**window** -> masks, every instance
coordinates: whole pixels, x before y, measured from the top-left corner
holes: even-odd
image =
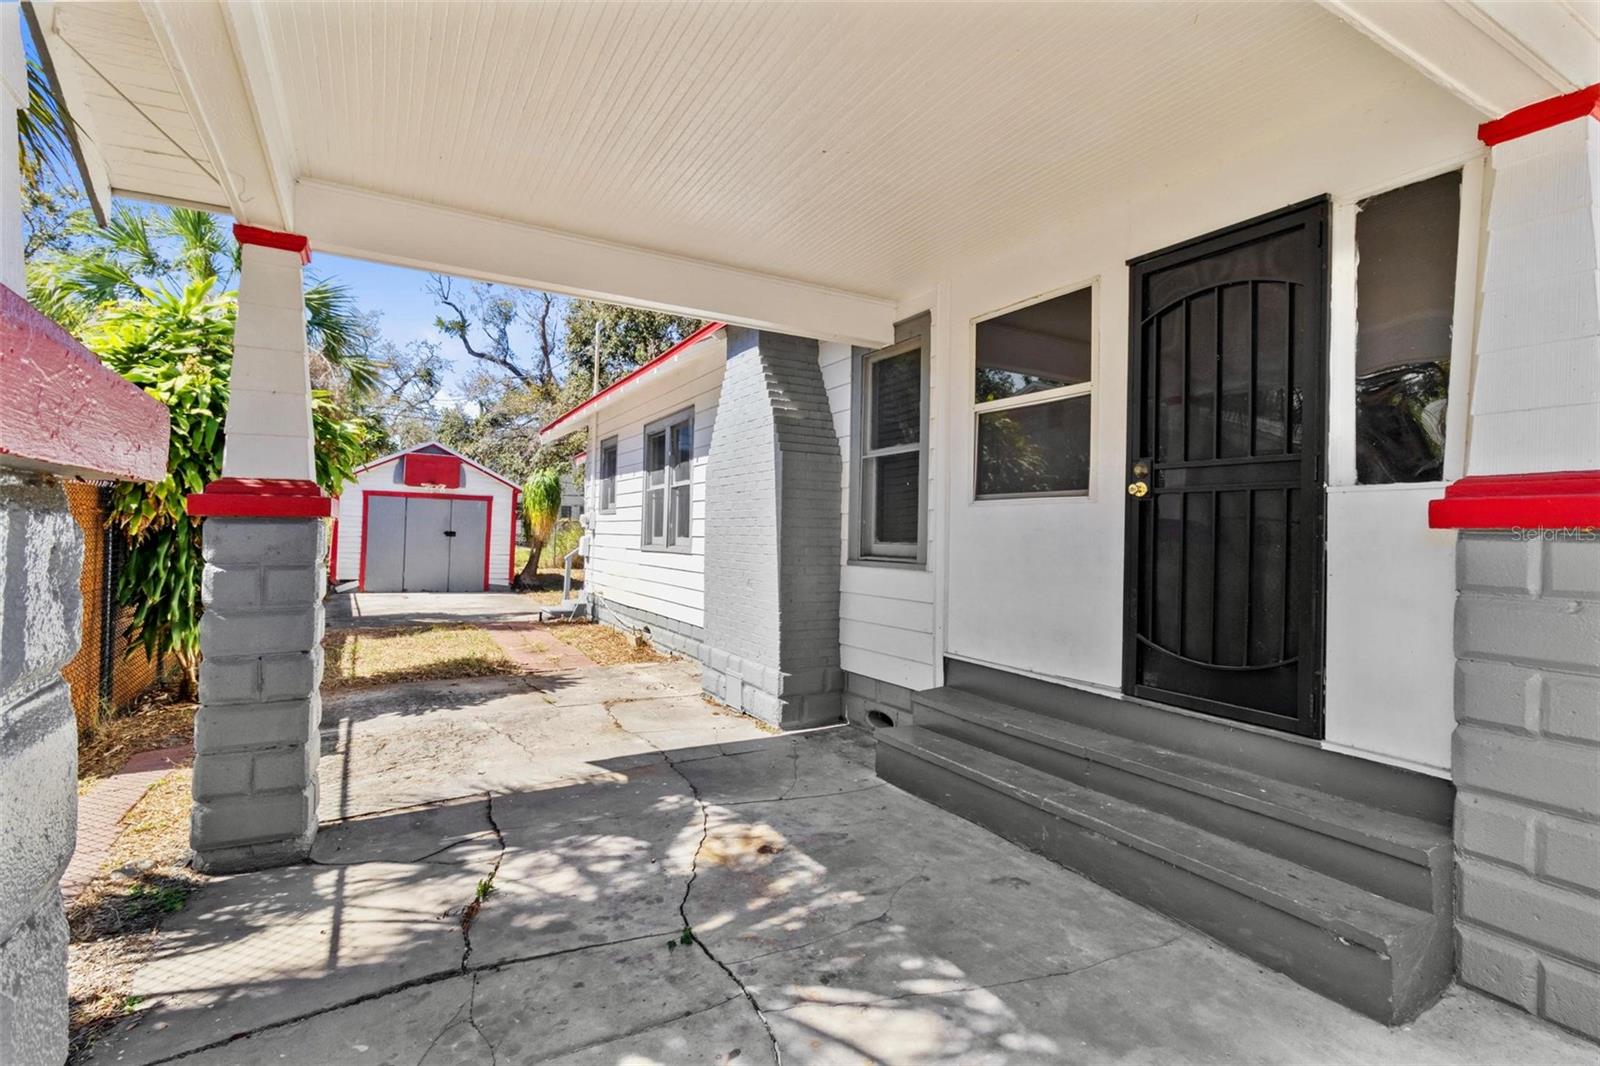
[[[974,404],[976,419],[976,495],[981,498],[1087,494],[1089,482],[1093,337],[1093,289],[1084,288],[977,323]]]
[[[854,369],[854,405],[856,424],[852,439],[853,454],[851,560],[922,564],[925,560],[925,470],[927,411],[926,395],[928,315],[923,315],[896,325],[896,343],[876,352],[858,352]]]
[[[644,440],[645,472],[642,545],[647,549],[689,551],[692,526],[692,466],[694,447],[693,411],[687,411],[646,427]]]
[[[603,513],[613,513],[616,507],[616,483],[618,448],[616,437],[602,441],[600,453],[599,474],[599,510]]]
[[[1457,171],[1387,192],[1361,202],[1356,219],[1356,471],[1358,484],[1442,481],[1459,229],[1461,172]]]

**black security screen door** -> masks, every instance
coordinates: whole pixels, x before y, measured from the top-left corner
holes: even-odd
[[[1326,203],[1321,201],[1288,209],[1132,262],[1127,582],[1124,689],[1135,696],[1311,736],[1320,733],[1326,269]]]

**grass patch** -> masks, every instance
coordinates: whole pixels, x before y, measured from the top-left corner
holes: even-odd
[[[645,636],[626,634],[607,625],[578,622],[565,622],[549,625],[549,632],[570,646],[581,652],[597,665],[606,666],[628,663],[652,663],[665,661],[666,657],[659,653]]]
[[[430,626],[335,631],[324,639],[324,691],[420,680],[443,680],[520,673],[489,633],[471,625],[436,625]]]
[[[130,756],[145,751],[182,745],[192,741],[196,704],[191,701],[177,701],[169,691],[156,691],[145,696],[132,708],[116,716],[103,719],[88,733],[79,739],[79,794],[101,779],[115,773]]]
[[[67,906],[69,999],[69,1063],[81,1062],[94,1040],[125,1017],[140,1010],[145,1000],[130,993],[133,974],[150,955],[162,921],[180,910],[205,878],[187,868],[191,771],[179,769],[158,780],[129,812],[103,871]]]

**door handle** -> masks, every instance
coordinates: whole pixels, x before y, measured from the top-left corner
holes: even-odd
[[[1127,490],[1130,496],[1137,498],[1143,498],[1149,493],[1149,486],[1147,482],[1140,480],[1131,483],[1127,486]]]
[[[452,537],[456,536],[456,531],[450,530],[444,532],[444,536],[448,537]]]

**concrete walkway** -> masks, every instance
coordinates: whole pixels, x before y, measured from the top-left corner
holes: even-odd
[[[1500,1003],[1457,989],[1414,1024],[1392,1031],[1352,1013],[1162,917],[876,780],[869,737],[844,728],[780,737],[703,702],[692,666],[677,662],[520,678],[396,686],[327,700],[321,769],[324,824],[311,865],[212,880],[163,931],[132,992],[147,998],[135,1023],[97,1044],[94,1062],[279,1063],[771,1063],[942,1062],[1594,1062],[1595,1047]]]
[[[510,591],[476,593],[383,593],[353,592],[330,595],[326,600],[326,624],[329,629],[374,628],[415,625],[537,621],[540,605],[532,596]]]
[[[79,799],[74,851],[60,882],[61,892],[69,903],[101,872],[122,829],[122,820],[153,785],[173,770],[191,765],[193,757],[193,746],[187,745],[141,752],[128,759],[116,773],[98,782]]]

